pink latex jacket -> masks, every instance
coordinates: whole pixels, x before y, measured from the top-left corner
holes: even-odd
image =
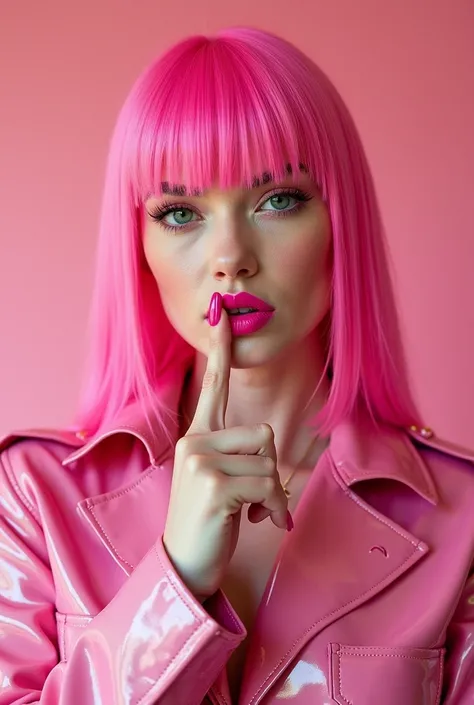
[[[225,663],[247,633],[222,591],[202,605],[194,599],[171,565],[162,544],[172,472],[173,447],[161,432],[150,432],[140,415],[132,409],[112,427],[93,437],[61,431],[31,431],[5,438],[0,455],[0,705],[173,705],[230,704]],[[474,479],[473,456],[439,441],[428,430],[382,428],[377,431],[360,422],[346,422],[335,430],[312,475],[295,513],[295,529],[286,535],[252,629],[239,703],[243,705],[331,705],[473,705],[474,699]]]

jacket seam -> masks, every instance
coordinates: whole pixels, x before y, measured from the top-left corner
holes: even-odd
[[[129,487],[123,488],[107,494],[105,497],[100,497],[96,499],[87,501],[86,505],[92,511],[93,507],[119,497],[124,496],[128,493],[133,490],[143,482],[149,478],[152,473],[150,471],[158,469],[151,464],[143,470],[139,478],[134,481]]]
[[[63,656],[62,660],[67,663],[66,644],[66,630],[67,618],[65,614],[65,618],[63,622],[62,629],[62,636],[61,640],[62,644],[62,652]]]
[[[443,651],[443,648],[433,649],[433,650],[439,652],[429,656],[419,656],[407,654],[395,653],[388,653],[388,650],[385,651],[381,650],[374,650],[373,653],[363,653],[356,651],[345,650],[341,651],[341,656],[355,656],[358,658],[366,658],[381,657],[395,659],[400,659],[425,662],[426,661],[433,660],[439,661],[441,655]]]
[[[135,567],[121,555],[117,550],[109,536],[100,522],[97,517],[94,511],[94,505],[87,504],[94,522],[97,526],[99,530],[105,538],[113,554],[133,571]]]
[[[416,548],[422,543],[420,540],[414,540],[414,538],[403,532],[393,524],[381,516],[361,500],[356,493],[352,492],[347,488],[345,488],[345,494],[361,508],[382,524],[389,528],[401,537],[406,540]]]
[[[206,613],[204,619],[199,615],[191,601],[187,601],[183,598],[180,584],[175,578],[172,572],[168,571],[165,566],[164,566],[155,543],[154,549],[159,563],[162,570],[174,588],[179,599],[191,612],[196,619],[200,622],[200,626],[207,626],[208,620],[212,620],[215,624],[220,636],[229,642],[233,642],[233,635],[227,634],[225,630],[214,620],[212,616]]]
[[[205,625],[200,623],[193,631],[182,646],[179,652],[173,656],[167,665],[158,673],[156,682],[152,684],[136,703],[136,705],[141,705],[150,694],[155,686],[158,684],[159,680],[166,676],[168,671],[170,670],[174,663],[179,657],[182,651],[187,648],[192,647],[191,643],[193,639],[198,643],[200,633]]]
[[[340,657],[338,657],[337,662],[338,673],[339,691],[338,695],[349,705],[354,705],[351,701],[346,699],[345,695],[343,694],[342,679],[342,674],[341,661]]]

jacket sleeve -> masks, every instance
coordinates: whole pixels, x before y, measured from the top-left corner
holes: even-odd
[[[60,661],[55,609],[55,589],[47,551],[47,543],[37,511],[27,499],[28,488],[23,493],[9,470],[3,453],[0,457],[0,705],[175,705],[181,703],[200,705],[225,665],[231,653],[245,637],[245,630],[222,593],[217,593],[204,608],[186,588],[171,565],[160,539],[148,552],[112,600],[82,631],[67,662]]]
[[[455,613],[447,631],[447,648],[445,666],[442,705],[472,705],[474,701],[474,568],[466,583]]]

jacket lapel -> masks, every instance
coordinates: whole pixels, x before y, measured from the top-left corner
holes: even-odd
[[[141,410],[136,404],[127,408],[113,426],[103,429],[90,437],[86,429],[80,433],[86,442],[63,461],[63,465],[77,472],[81,472],[81,462],[91,453],[100,452],[100,445],[113,435],[126,434],[134,437],[144,446],[150,464],[141,468],[139,459],[134,460],[137,469],[132,480],[112,491],[82,500],[77,504],[77,511],[120,567],[129,575],[164,531],[171,487],[174,447],[177,435],[176,415],[169,413],[168,424],[162,428],[152,428]],[[162,394],[164,408],[177,409],[178,385],[171,385]]]
[[[159,466],[152,466],[143,472],[134,480],[116,491],[83,500],[77,506],[78,511],[119,566],[129,575],[151,547],[163,533],[164,529],[171,486],[172,462],[166,462]]]
[[[365,602],[390,585],[426,555],[429,549],[426,544],[380,514],[362,500],[350,487],[358,482],[375,477],[388,477],[409,485],[431,502],[436,502],[436,494],[429,474],[402,431],[381,430],[376,433],[363,425],[343,424],[332,434],[330,446],[317,465],[296,510],[294,530],[286,536],[262,600],[250,640],[246,671],[242,688],[241,703],[257,704],[307,642],[329,625]]]

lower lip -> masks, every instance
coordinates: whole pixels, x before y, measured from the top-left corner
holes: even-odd
[[[236,315],[229,315],[228,319],[230,323],[231,331],[232,335],[237,336],[249,335],[258,331],[264,327],[270,321],[274,314],[274,311],[256,311],[258,312]]]

